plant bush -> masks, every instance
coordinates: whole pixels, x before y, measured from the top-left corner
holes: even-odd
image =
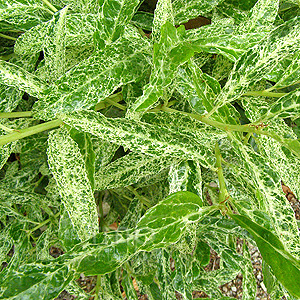
[[[243,276],[243,299],[256,299],[256,285],[248,248],[249,243],[257,246],[263,258],[264,283],[272,299],[300,299],[300,247],[298,226],[292,209],[281,188],[282,181],[298,196],[300,189],[299,163],[300,159],[299,127],[300,113],[300,8],[297,0],[252,0],[246,1],[224,0],[158,0],[153,14],[150,3],[137,0],[106,0],[92,1],[76,0],[7,0],[0,3],[0,116],[1,120],[0,179],[0,253],[2,268],[0,275],[0,299],[55,299],[64,289],[82,299],[122,299],[120,281],[127,299],[138,299],[132,280],[136,280],[140,292],[147,294],[149,299],[175,299],[176,292],[184,299],[192,299],[193,290],[202,291],[212,299],[227,299],[218,287],[232,280],[241,272]],[[88,294],[76,283],[80,273],[97,276],[96,288]],[[211,249],[220,255],[220,269],[207,272]],[[244,240],[243,254],[237,252],[236,239]],[[60,249],[64,254],[54,258],[51,254],[51,249]]]

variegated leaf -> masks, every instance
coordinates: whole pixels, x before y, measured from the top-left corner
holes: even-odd
[[[242,56],[240,58],[236,63],[229,79],[216,101],[214,111],[226,103],[236,100],[242,96],[249,88],[253,84],[264,78],[275,79],[273,74],[272,78],[268,78],[268,74],[272,73],[275,69],[275,75],[281,73],[281,64],[285,64],[285,61],[296,51],[298,51],[299,45],[299,39],[300,35],[298,33],[300,29],[297,19],[294,19],[276,28],[264,42],[252,48]]]
[[[75,66],[61,77],[53,84],[51,92],[35,103],[34,110],[37,116],[41,118],[53,118],[57,113],[62,112],[87,109],[93,106],[113,93],[116,89],[125,84],[143,77],[143,73],[148,69],[147,53],[149,46],[149,42],[142,38],[134,29],[127,31],[128,35],[121,39],[113,45],[109,46]]]
[[[10,30],[16,30],[20,31],[27,30],[41,23],[50,19],[53,13],[53,11],[46,6],[42,0],[15,0],[11,1],[9,0],[5,0],[1,2],[0,11],[0,25],[1,31]]]
[[[159,134],[157,134],[158,126],[152,125],[142,122],[133,120],[113,118],[107,118],[100,114],[90,111],[81,111],[59,116],[65,123],[79,130],[85,131],[97,136],[102,139],[128,147],[133,151],[139,151],[149,155],[160,156],[171,155],[175,157],[185,157],[188,159],[194,158],[199,161],[202,165],[213,168],[214,162],[214,158],[208,154],[213,150],[193,135],[186,133],[173,132],[169,129],[165,128],[159,128]],[[204,138],[209,138],[204,133]]]
[[[78,145],[72,139],[65,128],[62,128],[50,133],[48,141],[48,160],[49,166],[59,188],[63,203],[70,217],[72,223],[80,239],[85,240],[95,235],[98,231],[98,215],[92,189],[85,168],[85,163],[79,149]]]
[[[98,26],[98,30],[96,34],[97,39],[99,38],[101,44],[110,44],[115,41],[122,36],[127,25],[130,21],[139,3],[139,0],[100,0],[99,3],[100,9],[99,13]]]
[[[127,155],[120,158],[101,169],[95,175],[96,189],[101,190],[126,186],[139,182],[143,178],[159,173],[163,170],[167,168],[173,163],[175,159],[171,156],[170,157],[164,156],[163,157],[157,156],[148,155],[141,153],[132,152]]]

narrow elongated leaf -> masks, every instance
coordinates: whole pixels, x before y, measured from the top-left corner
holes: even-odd
[[[68,6],[67,8],[62,9],[59,13],[54,16],[53,20],[50,24],[49,29],[45,38],[44,39],[44,49],[45,67],[48,72],[48,80],[56,79],[65,73],[65,59],[66,37],[66,19],[68,10]]]
[[[212,150],[204,144],[203,145],[192,135],[185,134],[174,132],[166,128],[160,128],[158,135],[157,132],[157,126],[138,121],[125,119],[113,119],[107,118],[100,114],[90,111],[82,111],[59,116],[65,123],[77,129],[85,131],[97,136],[105,140],[128,147],[133,151],[138,151],[152,155],[158,156],[171,155],[175,157],[178,156],[183,156],[189,159],[194,158],[198,160],[202,164],[206,166],[213,166],[214,158],[205,155]]]
[[[42,118],[53,118],[58,112],[67,111],[71,111],[90,108],[113,93],[116,89],[122,85],[141,78],[148,67],[147,54],[149,42],[142,38],[134,29],[128,31],[128,36],[118,41],[118,45],[116,44],[109,46],[77,65],[56,81],[50,93],[35,103],[34,108],[37,115]]]
[[[11,63],[0,60],[0,83],[4,84],[8,86],[17,87],[21,90],[26,92],[32,96],[39,97],[46,92],[47,86],[45,83],[36,76],[30,73],[22,68]]]
[[[70,135],[75,142],[76,142],[80,149],[81,154],[84,160],[85,164],[86,171],[92,188],[92,190],[94,190],[95,184],[94,173],[95,175],[95,155],[94,151],[90,134],[72,129],[70,131]]]
[[[65,207],[75,228],[80,239],[85,240],[96,234],[98,231],[98,216],[92,190],[86,171],[84,161],[78,146],[69,135],[66,129],[63,128],[50,133],[48,143],[48,161],[50,169],[60,189],[60,194]]]
[[[172,6],[171,0],[158,0],[154,13],[153,25],[152,34],[154,41],[159,42],[161,38],[161,30],[164,24],[167,22],[173,25],[174,25],[173,7]]]
[[[74,277],[74,273],[68,265],[54,264],[45,266],[45,265],[36,263],[38,264],[26,265],[19,268],[18,271],[11,271],[5,281],[1,280],[1,293],[0,295],[1,299],[41,299],[50,300],[58,296],[60,293],[69,283]]]
[[[140,153],[132,152],[127,155],[109,164],[103,168],[95,175],[96,187],[98,190],[102,190],[112,188],[116,188],[133,184],[138,182],[145,177],[159,173],[163,170],[167,168],[173,163],[175,159],[171,157],[162,156],[164,157],[147,155]]]
[[[18,105],[21,102],[24,92],[15,86],[9,86],[4,84],[0,84],[0,111],[3,112],[10,112],[14,110]],[[37,61],[38,57],[37,55],[29,55],[31,56],[19,57],[17,56],[10,59],[10,63],[23,68],[25,70],[29,72],[33,72]],[[5,81],[6,83],[7,85],[7,81]]]
[[[253,267],[251,261],[251,257],[247,246],[244,242],[243,247],[243,255],[247,260],[247,264],[246,264],[244,269],[242,269],[243,279],[242,283],[243,285],[243,298],[241,299],[248,300],[255,300],[256,290],[257,290],[256,281],[253,271]]]
[[[294,296],[298,298],[300,297],[300,262],[291,255],[286,251],[284,246],[281,242],[272,232],[257,224],[247,217],[240,215],[235,215],[231,214],[230,216],[242,227],[246,229],[254,238],[264,260],[268,263],[279,280],[290,293]]]
[[[230,60],[234,62],[244,53],[250,48],[257,44],[265,35],[259,32],[243,33],[238,32],[238,28],[232,24],[231,20],[222,19],[222,22],[217,22],[211,25],[207,25],[196,29],[192,29],[187,31],[187,39],[191,44],[196,52],[204,51],[210,53],[222,54]]]
[[[139,3],[139,0],[100,0],[99,3],[100,9],[99,14],[98,29],[99,39],[103,41],[105,44],[109,44],[115,41],[122,36],[125,29],[126,25],[130,22]]]

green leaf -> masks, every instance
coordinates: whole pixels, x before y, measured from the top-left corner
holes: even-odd
[[[60,293],[69,283],[74,277],[74,272],[67,265],[53,264],[47,266],[37,263],[23,265],[16,271],[10,271],[6,276],[4,281],[2,281],[0,298],[3,299],[41,299],[50,300],[58,296]]]
[[[113,93],[118,88],[124,84],[137,80],[142,77],[148,67],[147,56],[149,42],[142,38],[134,29],[129,31],[127,36],[121,39],[113,45],[108,46],[104,49],[75,66],[53,84],[51,92],[35,103],[34,110],[37,116],[41,118],[52,118],[59,112],[65,112],[90,108]],[[98,86],[103,86],[103,89],[99,89]]]
[[[190,42],[195,52],[199,52],[204,51],[210,53],[220,54],[225,56],[230,60],[234,62],[244,53],[250,48],[259,43],[262,38],[265,37],[265,34],[258,32],[243,33],[239,32],[237,27],[232,24],[232,20],[228,19],[222,19],[221,21],[195,29],[188,30],[186,39]]]
[[[169,172],[170,194],[179,191],[188,191],[197,194],[202,200],[202,185],[201,166],[195,161],[187,160],[189,161],[183,161],[179,163],[172,165]]]
[[[82,132],[72,128],[69,133],[72,138],[78,145],[80,149],[80,152],[84,160],[85,164],[86,171],[92,188],[92,190],[94,190],[95,184],[95,180],[94,176],[95,172],[95,155],[91,138],[90,134],[86,133],[87,132]]]
[[[248,248],[245,242],[243,244],[243,256],[247,259],[246,263],[245,268],[242,269],[243,280],[242,281],[243,287],[242,285],[243,291],[243,299],[248,300],[255,300],[255,297],[257,288],[256,279],[253,272],[253,267],[251,261],[251,256],[249,252]]]
[[[268,108],[266,112],[261,114],[263,115],[257,120],[260,121],[264,122],[270,120],[274,118],[298,118],[300,115],[300,92],[298,88],[297,90],[293,91],[273,102]]]
[[[50,22],[47,34],[44,40],[44,52],[43,50],[45,61],[45,67],[48,72],[48,80],[56,79],[65,73],[65,65],[66,31],[66,20],[68,9],[67,7],[58,12]]]
[[[97,15],[89,14],[81,14],[73,13],[65,16],[65,43],[66,47],[84,47],[88,45],[93,46],[92,39],[94,33],[97,27]],[[48,35],[51,31],[51,25],[53,28],[53,23],[56,23],[59,15],[59,12],[50,20],[34,27],[19,36],[14,46],[14,52],[18,54],[23,55],[34,53],[42,51],[45,44],[49,43],[48,39],[50,39]]]
[[[132,18],[131,23],[136,26],[144,30],[151,31],[152,31],[153,21],[154,15],[151,13],[141,11],[137,11]]]
[[[70,136],[65,128],[61,128],[61,129],[54,131],[49,134],[47,155],[49,167],[54,177],[59,188],[63,203],[68,213],[72,223],[80,239],[85,240],[95,235],[98,231],[98,216],[92,189],[89,181],[85,167],[85,163],[78,146]]]
[[[171,23],[169,24],[174,25],[174,21],[173,10],[171,0],[158,0],[154,13],[153,25],[152,32],[152,37],[155,42],[159,42],[161,40],[161,36],[162,28],[166,23]]]
[[[41,80],[36,76],[30,73],[24,69],[14,64],[0,60],[0,83],[13,87],[17,87],[21,90],[26,92],[30,95],[36,97],[41,97],[41,95],[45,93],[47,89],[47,85]]]
[[[11,30],[24,31],[29,29],[34,26],[50,19],[53,12],[46,6],[44,5],[43,1],[39,0],[14,0],[12,1],[2,1],[0,8],[0,25],[1,31]]]
[[[254,84],[265,77],[274,70],[277,72],[281,72],[281,63],[290,57],[296,51],[298,51],[299,39],[299,25],[297,21],[299,19],[294,19],[278,27],[270,33],[270,36],[264,41],[251,49],[243,55],[240,58],[236,63],[230,77],[218,98],[215,102],[216,106],[215,110],[226,103],[231,102],[236,100],[244,94],[251,84]]]
[[[59,239],[66,250],[68,251],[81,241],[72,222],[68,213],[65,209],[60,219],[59,224],[58,235]]]
[[[169,167],[174,161],[174,157],[145,155],[145,154],[137,152],[132,152],[127,155],[120,158],[104,167],[95,175],[96,187],[99,190],[101,190],[126,186],[139,182],[143,178],[159,173],[163,170]]]
[[[284,246],[278,238],[270,231],[261,226],[254,222],[246,216],[238,215],[231,214],[230,216],[242,227],[246,229],[254,238],[263,258],[268,264],[272,269],[275,275],[278,279],[289,292],[294,296],[298,298],[300,297],[300,262],[291,255],[286,251]]]
[[[204,143],[200,146],[199,139],[195,138],[194,134],[188,134],[188,128],[185,133],[173,132],[167,128],[158,128],[158,126],[152,125],[142,122],[133,120],[113,118],[105,118],[102,114],[89,111],[81,111],[59,116],[65,123],[79,130],[83,130],[99,137],[105,140],[128,147],[133,151],[139,151],[146,154],[154,156],[165,156],[168,154],[174,157],[185,157],[188,159],[194,158],[204,165],[213,167],[215,159],[207,154],[213,150]],[[203,138],[208,138],[205,133]]]
[[[216,7],[223,0],[205,0],[200,2],[196,0],[172,0],[172,6],[174,14],[175,23],[178,24],[186,23],[186,22],[199,16],[204,16],[208,13],[212,11],[214,7]]]
[[[171,84],[176,74],[178,67],[190,59],[195,54],[189,43],[185,41],[184,37],[185,31],[183,26],[176,29],[171,23],[167,22],[161,27],[161,34],[159,43],[154,43],[153,64],[153,68],[150,79],[150,83],[145,86],[144,89],[143,95],[137,99],[130,109],[128,113],[129,116],[136,111],[144,111],[154,105],[159,99],[159,98],[164,96],[165,89]]]
[[[141,251],[150,251],[162,247],[166,247],[177,241],[185,230],[186,225],[196,222],[206,214],[210,212],[213,208],[208,208],[204,209],[200,207],[201,202],[199,197],[189,192],[178,192],[170,196],[155,206],[149,209],[138,223],[136,229],[119,232],[100,233],[93,238],[74,247],[72,251],[61,256],[57,259],[47,263],[39,264],[40,263],[29,264],[19,267],[18,271],[8,271],[1,287],[1,294],[2,298],[15,297],[27,297],[27,299],[34,299],[42,297],[44,299],[51,299],[60,293],[74,276],[74,269],[78,272],[83,272],[87,275],[104,274],[111,272],[121,265],[135,254]],[[155,220],[159,220],[158,224]]]
[[[139,0],[100,0],[99,3],[100,9],[99,13],[98,26],[98,30],[99,38],[101,42],[108,45],[115,41],[122,36],[127,25],[132,18],[136,9],[139,4]]]
[[[242,32],[267,31],[272,29],[274,21],[276,19],[279,7],[279,0],[258,0],[252,8],[249,13],[248,17],[244,22],[240,24],[239,29]]]
[[[122,280],[121,284],[124,289],[127,299],[138,300],[138,297],[134,287],[133,284],[131,277],[125,269],[123,269]]]

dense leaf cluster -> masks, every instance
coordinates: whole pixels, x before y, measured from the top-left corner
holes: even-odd
[[[282,181],[296,195],[300,196],[300,134],[300,5],[298,0],[158,0],[155,7],[151,1],[123,0],[3,0],[0,5],[0,255],[2,266],[0,277],[0,299],[55,299],[64,289],[80,299],[123,299],[120,283],[127,299],[139,299],[132,278],[137,283],[139,291],[150,299],[175,299],[179,293],[183,299],[193,299],[193,291],[202,291],[211,299],[225,299],[219,287],[243,273],[243,300],[256,299],[256,285],[248,247],[249,243],[257,246],[263,258],[264,283],[272,299],[300,299],[300,240],[298,226],[292,209],[281,188]],[[98,276],[94,291],[84,291],[77,282],[80,273]],[[212,249],[220,256],[220,269],[207,270]],[[244,240],[243,253],[237,252],[236,239]],[[64,253],[54,259],[52,249],[59,249]]]

